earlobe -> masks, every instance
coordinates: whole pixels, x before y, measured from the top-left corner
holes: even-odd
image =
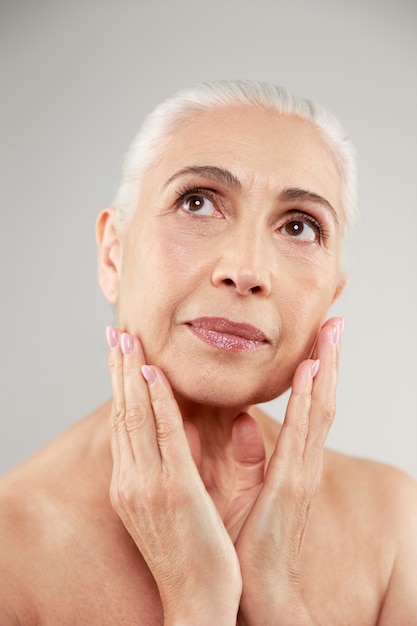
[[[340,297],[344,290],[347,282],[347,278],[346,274],[343,274],[340,278],[339,282],[334,293],[332,304]]]
[[[115,225],[115,209],[111,207],[107,207],[100,212],[97,219],[96,226],[96,237],[98,249],[98,277],[100,286],[106,298],[112,304],[117,304],[119,289],[120,265],[120,237],[117,229]]]

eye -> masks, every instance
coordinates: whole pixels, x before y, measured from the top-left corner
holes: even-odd
[[[197,213],[201,215],[213,215],[216,211],[214,206],[210,199],[207,198],[202,195],[190,195],[187,199],[183,201],[182,206],[185,210],[193,213]]]
[[[306,216],[293,218],[285,223],[279,230],[279,232],[287,236],[308,242],[316,242],[321,240],[322,233],[320,225],[312,218]]]
[[[199,216],[208,217],[223,217],[222,213],[217,208],[219,201],[217,194],[211,190],[196,188],[186,188],[179,191],[177,205],[187,213],[195,214]]]

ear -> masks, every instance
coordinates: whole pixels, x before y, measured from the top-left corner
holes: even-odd
[[[344,272],[341,276],[333,296],[332,304],[338,299],[343,292],[345,288],[347,281],[347,277],[345,273]]]
[[[106,207],[100,213],[96,222],[96,237],[98,249],[98,275],[100,287],[108,301],[112,304],[117,304],[119,292],[119,288],[121,257],[121,251],[120,236],[115,225],[115,209],[111,207]]]

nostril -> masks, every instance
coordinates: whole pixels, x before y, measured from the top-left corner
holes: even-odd
[[[262,291],[262,287],[259,285],[250,286],[250,284],[243,284],[242,282],[236,281],[228,277],[223,279],[223,284],[229,286],[236,287],[240,293],[241,292],[256,294]]]

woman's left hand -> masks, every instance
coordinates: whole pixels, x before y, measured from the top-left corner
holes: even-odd
[[[334,416],[340,337],[343,331],[343,321],[334,317],[324,325],[319,334],[315,354],[320,364],[317,375],[317,361],[309,360],[303,361],[296,370],[284,422],[261,489],[255,503],[243,524],[235,542],[243,579],[243,591],[240,607],[239,624],[247,626],[262,624],[317,624],[304,602],[299,582],[300,554],[309,515],[321,478],[324,444]],[[237,418],[235,438],[238,444],[243,436],[243,444],[236,446],[235,456],[237,463],[245,461],[244,441],[250,441],[250,416],[244,416],[243,432]],[[257,426],[253,420],[252,427],[255,439]],[[233,510],[229,514],[233,520]]]

